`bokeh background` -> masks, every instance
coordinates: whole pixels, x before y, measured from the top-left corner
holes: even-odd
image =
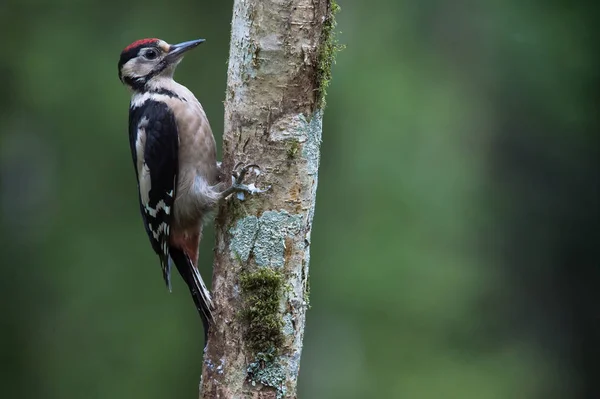
[[[598,58],[595,22],[599,7],[588,1],[495,0],[485,1],[340,1],[339,40],[348,47],[338,55],[326,109],[311,262],[311,296],[299,388],[300,399],[598,398],[600,320],[598,205]],[[116,66],[120,50],[135,39],[157,36],[173,43],[203,36],[208,41],[184,60],[176,76],[199,96],[210,118],[220,147],[232,2],[191,0],[0,0],[0,28],[4,48],[0,56],[0,240],[0,381],[3,398],[79,399],[84,398],[196,398],[203,346],[201,326],[184,285],[176,278],[172,295],[167,293],[140,221],[127,136],[128,93],[118,80]],[[203,273],[210,273],[213,237],[209,232],[202,245]]]

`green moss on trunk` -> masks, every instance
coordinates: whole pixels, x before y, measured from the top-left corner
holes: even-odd
[[[283,323],[279,308],[282,297],[282,291],[284,279],[283,274],[268,267],[261,267],[256,271],[246,272],[241,275],[240,281],[244,303],[244,307],[241,313],[245,326],[244,335],[246,346],[256,353],[277,353],[284,340],[282,329]]]
[[[331,79],[331,69],[335,61],[336,53],[345,47],[339,44],[336,35],[335,29],[337,25],[335,16],[340,10],[339,5],[333,0],[331,0],[330,7],[327,17],[324,23],[321,35],[321,46],[319,54],[317,70],[317,80],[318,84],[317,97],[317,107],[324,110],[326,103],[325,97],[327,93],[327,88],[329,87]]]
[[[291,143],[287,150],[287,156],[289,160],[294,159],[298,156],[300,148],[300,143],[295,140],[291,142]]]

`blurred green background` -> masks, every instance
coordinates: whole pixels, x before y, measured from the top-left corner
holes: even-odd
[[[600,397],[597,383],[599,350],[598,180],[598,35],[593,25],[599,7],[583,1],[539,1],[340,0],[339,40],[348,47],[338,57],[325,115],[320,176],[311,253],[311,295],[299,387],[300,399],[414,398],[418,399],[463,398],[475,399]],[[0,28],[5,46],[0,57],[0,155],[1,279],[0,380],[3,398],[197,398],[203,341],[200,321],[179,278],[175,279],[173,295],[168,294],[140,221],[127,136],[128,93],[116,76],[120,50],[135,39],[157,36],[172,43],[202,37],[208,41],[181,64],[176,77],[198,95],[211,121],[220,147],[232,1],[0,0]],[[203,273],[210,273],[213,238],[211,231],[201,245]]]

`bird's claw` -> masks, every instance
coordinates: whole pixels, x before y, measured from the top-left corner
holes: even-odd
[[[242,162],[239,162],[234,168],[233,172],[232,173],[232,178],[235,183],[242,184],[243,180],[248,172],[249,171],[253,169],[256,169],[256,174],[259,175],[260,173],[260,168],[258,165],[254,164],[246,165],[244,167]],[[242,167],[240,168],[241,165]],[[240,169],[239,171],[237,170]]]
[[[237,198],[242,201],[245,199],[245,195],[246,193],[251,195],[263,193],[267,191],[272,187],[268,185],[268,187],[264,189],[260,189],[255,186],[254,183],[252,183],[248,185],[240,184],[235,184],[234,186]]]
[[[264,189],[257,188],[254,183],[248,184],[249,185],[243,184],[244,179],[247,173],[252,169],[256,169],[256,174],[260,175],[260,167],[255,164],[245,165],[240,168],[243,163],[237,163],[232,174],[232,185],[221,194],[222,198],[225,198],[234,193],[236,193],[238,199],[243,200],[245,199],[245,194],[250,194],[250,195],[263,193],[269,190],[272,186],[269,186]]]

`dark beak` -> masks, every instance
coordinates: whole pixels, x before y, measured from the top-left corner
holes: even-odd
[[[167,57],[170,61],[174,61],[180,59],[183,54],[188,51],[196,47],[205,41],[205,39],[198,39],[196,40],[188,41],[176,44],[170,46],[169,51]]]

